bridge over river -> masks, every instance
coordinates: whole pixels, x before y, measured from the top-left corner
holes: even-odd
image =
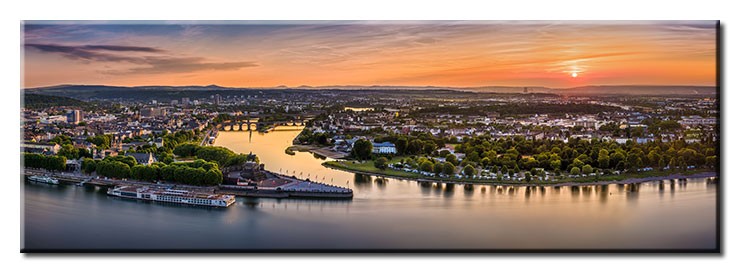
[[[226,120],[216,125],[216,128],[220,130],[241,131],[252,131],[256,130],[263,131],[276,126],[304,126],[313,117],[299,116],[295,116],[285,120],[272,120],[261,117],[246,117],[236,116],[230,120]]]

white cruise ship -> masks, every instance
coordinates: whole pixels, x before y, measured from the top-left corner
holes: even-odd
[[[50,184],[58,185],[59,183],[57,179],[51,177],[45,176],[40,176],[34,175],[34,176],[27,177],[30,181],[35,182]]]
[[[219,194],[201,193],[193,191],[181,190],[177,190],[164,187],[128,185],[123,185],[112,188],[107,191],[108,195],[125,198],[163,202],[179,204],[195,205],[217,207],[227,207],[234,203],[235,199],[234,195],[225,195]]]

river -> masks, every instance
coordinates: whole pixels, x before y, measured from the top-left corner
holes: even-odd
[[[226,209],[199,208],[124,200],[107,196],[103,188],[47,185],[25,182],[23,189],[23,242],[27,250],[94,249],[109,250],[172,250],[195,249],[207,250],[356,249],[388,249],[411,250],[437,249],[466,250],[493,249],[649,249],[716,249],[716,209],[717,185],[702,179],[690,179],[685,182],[648,182],[631,187],[616,185],[565,187],[501,187],[476,185],[469,191],[458,185],[437,183],[428,184],[396,179],[377,180],[373,177],[325,168],[321,164],[323,160],[303,151],[288,156],[284,151],[299,132],[298,128],[282,127],[268,133],[220,132],[215,144],[243,153],[255,152],[268,170],[352,188],[356,197],[348,201],[237,198],[237,203]]]

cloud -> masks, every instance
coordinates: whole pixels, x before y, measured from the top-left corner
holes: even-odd
[[[162,52],[164,51],[156,48],[148,47],[129,46],[107,45],[86,45],[81,47],[81,48],[89,50],[96,50],[119,51],[124,51],[145,52]]]
[[[158,57],[153,57],[149,58],[145,58],[147,66],[133,68],[121,71],[107,71],[108,74],[133,74],[156,73],[183,73],[207,70],[218,70],[222,71],[233,70],[237,70],[242,68],[259,66],[257,63],[248,61],[236,62],[209,62],[204,59],[206,58],[194,57],[175,58],[167,57],[162,58]]]
[[[55,53],[72,60],[88,61],[115,62],[122,62],[141,63],[138,57],[124,56],[108,53],[105,51],[124,52],[160,52],[160,50],[154,48],[121,46],[101,45],[68,46],[53,44],[25,44],[26,48],[37,50],[46,53]]]
[[[53,44],[25,44],[24,47],[46,53],[58,54],[66,58],[87,63],[95,62],[116,63],[131,63],[139,66],[123,70],[103,70],[102,73],[109,74],[128,74],[151,73],[183,73],[207,70],[236,70],[247,67],[254,67],[259,65],[257,63],[249,61],[227,62],[213,62],[201,57],[182,57],[170,55],[168,51],[151,47],[112,45],[82,45],[72,46]]]

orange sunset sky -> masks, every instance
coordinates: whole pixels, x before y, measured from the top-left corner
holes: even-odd
[[[488,21],[344,21],[322,22],[315,21],[173,22],[114,21],[110,22],[69,22],[27,21],[23,23],[22,51],[23,83],[26,88],[64,84],[96,84],[130,86],[147,85],[217,85],[237,87],[352,85],[452,86],[459,87],[488,86],[543,86],[556,88],[592,85],[716,85],[716,30],[714,21],[595,21],[518,21],[510,22]]]

